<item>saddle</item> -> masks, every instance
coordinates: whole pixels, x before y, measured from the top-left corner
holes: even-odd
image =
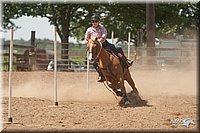
[[[123,70],[127,67],[126,62],[125,64],[121,57],[118,56],[118,53],[120,52],[115,53],[115,52],[108,48],[105,48],[105,50],[111,54],[116,57],[118,57],[118,58],[123,69]]]

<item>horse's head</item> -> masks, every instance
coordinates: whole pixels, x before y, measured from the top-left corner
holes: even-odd
[[[89,53],[89,57],[88,58],[91,64],[92,63],[93,63],[94,60],[97,59],[100,53],[100,51],[102,47],[98,40],[97,39],[97,38],[93,39],[90,39],[88,43],[87,49]]]

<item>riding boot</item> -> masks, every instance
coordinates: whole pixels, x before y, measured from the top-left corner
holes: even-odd
[[[97,61],[94,61],[93,65],[96,70],[98,73],[99,74],[98,79],[98,80],[96,81],[101,82],[105,81],[105,78],[103,74],[99,68],[98,63],[97,65]]]
[[[128,59],[120,53],[118,53],[118,58],[119,56],[124,65],[128,68],[131,66],[132,66],[133,62],[132,60]]]
[[[103,74],[100,70],[98,71],[99,75],[97,82],[98,80],[98,82],[102,82],[106,81],[104,76],[103,75]]]
[[[132,66],[132,65],[134,61],[129,59],[126,59],[127,64],[130,66]]]

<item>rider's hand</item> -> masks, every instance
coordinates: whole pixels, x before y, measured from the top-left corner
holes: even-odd
[[[99,38],[98,41],[101,42],[102,42],[102,38]]]

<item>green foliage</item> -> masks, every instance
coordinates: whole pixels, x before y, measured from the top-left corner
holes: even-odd
[[[120,40],[126,40],[129,32],[136,34],[137,30],[143,26],[144,24],[145,26],[145,4],[134,4],[128,3],[130,4],[116,4],[110,5],[107,7],[109,11],[108,18],[109,19],[106,19],[104,23],[105,23],[109,33],[111,33],[112,30],[115,31],[115,36],[119,37]]]
[[[133,35],[136,35],[138,29],[145,25],[146,25],[146,4],[125,3],[121,4],[117,3],[106,4],[108,3],[99,4],[91,3],[93,4],[60,3],[28,3],[24,4],[23,2],[19,3],[13,3],[3,3],[4,10],[3,17],[3,25],[8,28],[14,25],[11,20],[16,19],[22,16],[31,16],[35,17],[39,16],[48,18],[50,23],[56,26],[60,37],[62,42],[68,42],[68,37],[73,36],[81,40],[84,36],[86,30],[90,25],[90,18],[93,13],[97,13],[101,16],[102,20],[101,20],[107,29],[108,33],[108,37],[110,37],[111,31],[115,31],[115,37],[119,37],[120,40],[126,40],[129,32]],[[195,3],[166,3],[162,4],[157,2],[155,5],[155,10],[156,16],[155,20],[156,30],[156,36],[161,37],[165,35],[176,33],[179,34],[183,34],[189,32],[194,31],[198,29],[198,24],[199,6]]]
[[[198,16],[199,8],[197,5],[197,4],[192,3],[188,3],[186,4],[162,4],[156,5],[156,10],[155,8],[156,13],[156,17],[155,21],[156,21],[157,32],[157,36],[161,36],[170,34],[173,35],[173,33],[190,35],[190,30],[197,31],[198,27],[199,28],[197,24],[198,22]]]

